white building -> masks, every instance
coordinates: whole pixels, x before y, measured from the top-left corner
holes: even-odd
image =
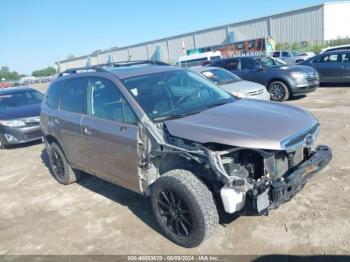
[[[70,68],[81,67],[88,65],[102,64],[113,61],[141,60],[146,59],[160,60],[171,63],[175,62],[180,56],[184,54],[184,46],[188,49],[198,48],[260,38],[268,36],[273,36],[277,42],[283,43],[306,42],[321,42],[341,38],[350,37],[350,1],[342,2],[331,2],[305,8],[254,19],[216,27],[161,39],[146,42],[114,49],[94,54],[90,54],[76,58],[64,60],[57,63],[60,71],[63,71]]]

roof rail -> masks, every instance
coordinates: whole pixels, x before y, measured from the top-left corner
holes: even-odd
[[[169,64],[164,62],[153,60],[130,60],[128,61],[123,61],[108,63],[104,64],[100,64],[97,66],[104,67],[102,66],[116,67],[120,67],[136,65],[145,64],[162,65],[169,65]]]
[[[164,62],[151,60],[135,60],[133,61],[123,61],[110,63],[94,65],[95,66],[91,66],[76,68],[68,69],[58,75],[58,77],[61,77],[66,74],[76,74],[78,70],[79,71],[85,71],[94,70],[98,72],[111,72],[105,68],[103,67],[122,67],[136,65],[144,64],[163,65],[170,65]]]
[[[58,77],[61,77],[66,74],[74,74],[78,72],[76,71],[85,71],[94,70],[100,72],[109,72],[108,70],[98,65],[94,65],[96,66],[92,66],[76,68],[68,69],[58,75]]]

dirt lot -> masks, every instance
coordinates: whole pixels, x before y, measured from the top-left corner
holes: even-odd
[[[79,183],[68,186],[59,185],[50,174],[47,167],[47,157],[42,143],[37,143],[0,151],[0,254],[189,254],[332,254],[350,254],[350,248],[350,88],[324,87],[306,97],[288,102],[292,104],[300,105],[312,111],[321,122],[321,132],[318,142],[330,145],[333,150],[333,159],[328,167],[322,172],[314,177],[294,199],[272,212],[267,217],[247,216],[224,216],[214,235],[199,247],[189,250],[175,245],[164,237],[154,219],[148,199],[119,187],[90,176],[84,176]]]

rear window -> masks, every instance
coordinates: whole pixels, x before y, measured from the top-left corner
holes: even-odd
[[[16,92],[5,94],[0,94],[0,110],[2,109],[13,108],[22,106],[26,106],[35,104],[39,104],[42,102],[43,96],[40,92],[33,90],[27,90],[29,91],[24,91]]]
[[[87,79],[82,77],[83,78],[78,78],[67,80],[66,80],[62,94],[61,101],[61,109],[66,111],[83,114],[86,112],[86,97],[88,80]]]
[[[280,52],[274,52],[272,56],[276,58],[278,58],[280,56]]]

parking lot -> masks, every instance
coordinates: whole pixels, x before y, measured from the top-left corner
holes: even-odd
[[[60,185],[51,175],[48,169],[48,157],[41,142],[0,151],[0,248],[0,254],[165,254],[278,254],[341,254],[348,253],[350,249],[350,122],[350,88],[333,86],[320,88],[306,97],[296,99],[286,102],[308,108],[321,122],[321,131],[318,143],[328,144],[333,149],[333,159],[326,169],[312,178],[294,199],[264,217],[244,215],[239,217],[223,215],[219,226],[214,235],[200,246],[190,250],[179,247],[164,237],[154,218],[148,199],[122,188],[85,174],[78,183],[67,186]],[[37,88],[44,92],[46,85],[42,85]]]

